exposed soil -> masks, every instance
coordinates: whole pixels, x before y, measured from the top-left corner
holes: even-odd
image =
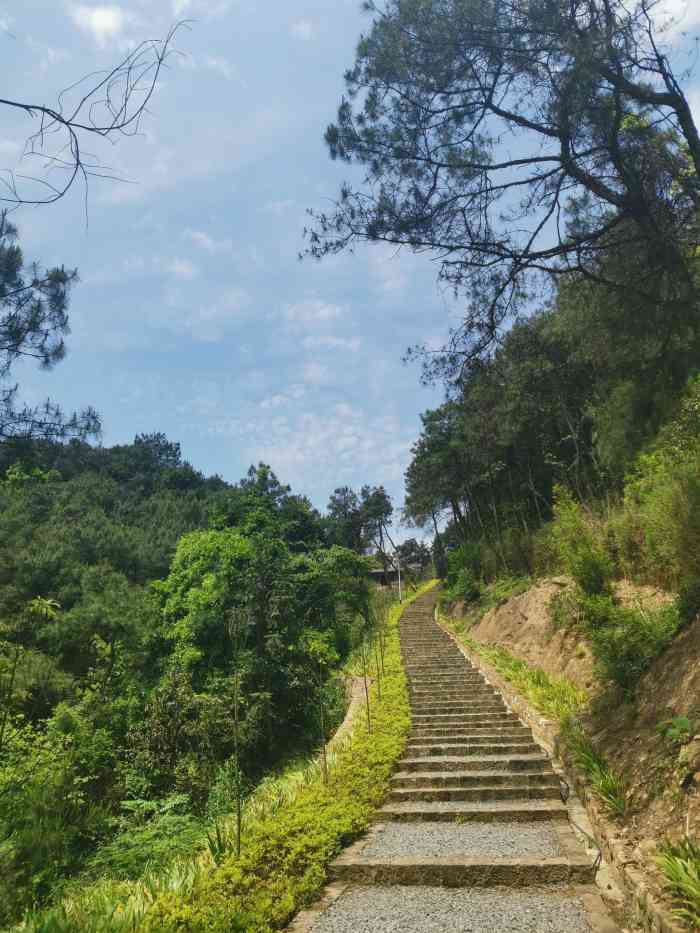
[[[548,606],[551,598],[570,585],[568,578],[560,577],[540,581],[523,594],[512,598],[498,607],[487,612],[479,623],[470,630],[470,635],[480,642],[505,648],[532,665],[540,668],[554,676],[565,676],[582,688],[592,691],[597,688],[591,652],[579,632],[553,628]]]
[[[575,629],[563,630],[553,627],[547,605],[552,596],[571,584],[565,577],[540,581],[529,590],[488,612],[469,634],[480,642],[506,648],[512,654],[554,676],[565,676],[588,692],[592,703],[585,723],[598,749],[604,754],[614,771],[625,779],[628,789],[629,815],[617,831],[628,852],[630,861],[640,864],[656,889],[661,887],[661,880],[653,859],[657,843],[666,836],[677,837],[687,832],[696,837],[700,834],[700,617],[686,627],[641,679],[633,699],[627,700],[614,690],[605,687],[596,677],[592,655],[582,633]],[[617,595],[624,604],[651,608],[671,599],[669,595],[649,587],[638,587],[626,582],[617,585]],[[686,715],[692,724],[693,740],[680,745],[662,737],[657,730],[659,722]]]

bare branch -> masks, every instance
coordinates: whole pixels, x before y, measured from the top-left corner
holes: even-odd
[[[0,202],[15,207],[21,204],[43,205],[53,203],[65,196],[77,180],[82,180],[87,190],[89,179],[97,177],[117,178],[114,172],[83,152],[82,142],[86,137],[95,136],[114,142],[118,136],[137,136],[141,131],[141,124],[156,90],[162,70],[176,50],[172,47],[176,34],[189,25],[183,20],[172,26],[163,39],[143,41],[112,69],[90,73],[60,92],[56,107],[40,104],[0,98],[0,105],[24,113],[38,125],[26,141],[23,158],[39,157],[43,160],[45,173],[60,172],[61,182],[51,182],[45,177],[29,176],[9,170],[0,173],[0,182],[6,191],[0,191]],[[49,143],[57,137],[60,143],[49,148]],[[46,189],[43,195],[36,191],[35,187]]]

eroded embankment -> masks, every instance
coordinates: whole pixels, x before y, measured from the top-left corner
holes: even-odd
[[[700,734],[700,618],[686,627],[640,679],[631,697],[601,682],[596,673],[594,660],[583,630],[575,626],[555,627],[549,609],[550,599],[569,584],[565,577],[540,581],[523,594],[510,599],[485,614],[481,621],[469,630],[469,637],[481,644],[504,648],[516,657],[554,677],[565,677],[585,690],[590,700],[583,722],[595,746],[618,776],[624,780],[628,808],[625,817],[609,826],[610,835],[626,861],[642,868],[651,886],[660,893],[664,882],[654,859],[658,843],[667,836],[697,835],[700,831],[700,741],[675,740],[659,730],[660,724],[685,716],[691,723],[690,736]],[[617,595],[622,603],[648,609],[670,597],[650,588],[619,584]]]

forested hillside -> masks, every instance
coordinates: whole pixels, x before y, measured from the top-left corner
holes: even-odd
[[[370,522],[356,524],[357,551],[331,543],[341,532],[261,464],[236,485],[203,476],[182,460],[178,445],[151,434],[122,447],[98,448],[77,440],[66,444],[20,440],[2,446],[0,497],[0,841],[4,869],[0,883],[0,924],[18,919],[26,908],[56,897],[70,877],[130,879],[206,844],[206,830],[252,789],[263,774],[286,758],[316,748],[344,712],[344,686],[333,673],[373,622],[366,559],[360,555]]]

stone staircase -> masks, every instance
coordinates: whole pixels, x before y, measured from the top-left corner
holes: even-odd
[[[412,730],[389,795],[371,832],[334,861],[332,875],[342,896],[308,928],[316,933],[381,933],[395,930],[404,933],[530,931],[540,933],[608,933],[615,930],[594,887],[595,867],[570,828],[567,809],[561,800],[559,778],[533,736],[433,619],[435,594],[426,594],[406,609],[400,622],[402,652],[410,688]]]

